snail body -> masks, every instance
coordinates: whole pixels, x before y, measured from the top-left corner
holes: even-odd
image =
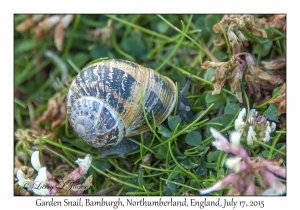
[[[171,113],[174,109],[176,101],[176,88],[173,81],[151,69],[129,61],[112,59],[110,60],[104,60],[93,64],[85,68],[76,76],[71,85],[68,92],[66,106],[70,124],[79,137],[94,147],[104,147],[116,145],[121,142],[123,138],[137,135],[149,131],[149,128],[146,122],[142,108],[144,103],[146,115],[150,123],[153,123],[152,111],[154,116],[156,125],[162,123]]]

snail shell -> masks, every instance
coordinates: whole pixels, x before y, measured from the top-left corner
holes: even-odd
[[[142,92],[144,92],[144,104],[147,118],[152,124],[152,111],[154,115],[156,125],[160,124],[168,117],[175,107],[176,95],[176,88],[174,83],[168,78],[149,68],[144,67],[133,62],[124,60],[115,60],[104,60],[93,64],[85,68],[76,76],[71,85],[68,92],[66,106],[70,124],[79,137],[94,147],[104,147],[118,144],[124,137],[128,137],[140,134],[149,131],[149,128],[144,117],[142,106]]]

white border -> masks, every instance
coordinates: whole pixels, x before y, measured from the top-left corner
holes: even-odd
[[[245,200],[249,201],[254,200],[261,200],[265,201],[265,205],[264,209],[275,209],[290,206],[298,206],[299,196],[297,192],[299,169],[298,157],[299,151],[298,147],[300,139],[296,133],[299,129],[299,124],[296,120],[299,115],[299,98],[298,87],[293,84],[298,84],[299,66],[295,63],[299,61],[299,20],[299,7],[288,1],[280,1],[276,0],[270,1],[253,0],[249,1],[226,0],[202,1],[182,1],[174,2],[153,0],[149,1],[85,1],[81,2],[56,0],[48,1],[27,0],[25,1],[6,1],[1,4],[1,17],[0,21],[1,31],[1,80],[0,84],[1,98],[0,108],[1,114],[1,135],[1,152],[1,180],[0,184],[1,188],[1,198],[0,205],[3,207],[14,207],[38,209],[35,204],[37,197],[13,197],[13,181],[12,177],[13,169],[13,91],[13,14],[22,13],[112,13],[134,13],[138,14],[143,13],[159,14],[172,13],[185,13],[189,14],[194,13],[245,13],[287,13],[287,44],[288,54],[287,65],[288,71],[287,75],[289,83],[287,84],[288,112],[293,114],[287,115],[288,123],[287,164],[288,164],[287,197],[234,197],[234,200],[239,201]],[[72,197],[55,197],[56,200],[71,199],[77,199]],[[108,200],[116,200],[116,197],[104,197]],[[97,200],[101,197],[91,197],[91,199]],[[151,197],[150,200],[155,200],[159,197]],[[56,207],[56,209],[62,209],[66,207]],[[137,200],[143,197],[133,197]],[[202,200],[205,197],[195,197]],[[43,197],[46,201],[51,198]],[[112,209],[110,206],[103,209]],[[174,197],[174,199],[180,199],[180,197]],[[166,207],[154,207],[161,209]],[[171,207],[177,209],[183,207]],[[164,197],[165,200],[170,197]],[[104,207],[95,207],[99,209]],[[123,197],[124,201],[127,197]]]

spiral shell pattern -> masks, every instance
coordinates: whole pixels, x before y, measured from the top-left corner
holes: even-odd
[[[164,121],[174,109],[176,98],[176,89],[174,83],[168,78],[161,75],[155,71],[132,62],[124,60],[103,60],[85,68],[76,76],[71,85],[68,94],[66,103],[70,124],[77,134],[81,138],[94,147],[103,147],[118,144],[124,137],[128,137],[140,134],[149,131],[149,128],[144,117],[142,106],[143,101],[145,108],[147,119],[153,124],[152,111],[154,116],[156,126]],[[144,91],[144,100],[141,99]]]

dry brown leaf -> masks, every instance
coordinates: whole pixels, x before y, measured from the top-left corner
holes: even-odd
[[[43,114],[37,121],[37,123],[40,123],[48,121],[52,121],[51,129],[53,129],[64,121],[66,117],[66,112],[67,112],[66,108],[65,103],[66,94],[63,94],[59,92],[51,98],[49,100],[47,109]]]
[[[283,114],[281,113],[286,113],[286,84],[285,82],[281,89],[280,94],[279,96],[278,96],[274,99],[269,102],[271,104],[277,104],[278,108],[275,114],[278,115]]]
[[[70,14],[66,15],[27,15],[26,17],[27,19],[15,27],[18,32],[23,32],[27,30],[32,28],[32,32],[33,37],[35,40],[48,36],[54,36],[54,40],[56,48],[60,51],[62,51],[63,47],[64,38],[65,30],[73,20],[74,16],[73,14]]]
[[[60,51],[62,51],[64,42],[64,38],[65,30],[72,21],[74,17],[74,15],[65,15],[56,26],[54,30],[54,40],[56,48]]]
[[[286,115],[284,112],[282,115],[281,113],[279,120],[279,125],[278,123],[279,127],[280,128],[286,130]]]
[[[268,27],[276,28],[280,30],[284,33],[286,33],[286,15],[284,14],[277,14],[275,15],[274,15],[268,19],[267,26]]]
[[[232,48],[233,54],[238,54],[238,53],[246,51],[249,44],[247,39],[243,33],[251,32],[255,36],[267,38],[267,34],[263,27],[266,23],[266,18],[255,18],[251,15],[224,15],[221,21],[213,26],[214,33],[219,33],[220,35],[219,39],[213,42],[218,46],[225,44],[225,40],[223,32],[221,29],[222,27],[228,39]]]
[[[286,59],[284,58],[277,58],[279,59],[272,60],[268,62],[267,61],[263,61],[261,62],[264,68],[268,70],[275,70],[280,69],[285,66],[286,66]]]

